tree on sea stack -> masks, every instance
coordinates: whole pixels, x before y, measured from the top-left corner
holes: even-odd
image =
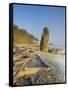
[[[43,32],[40,43],[40,50],[43,51],[48,52],[48,46],[49,36],[49,32],[47,27],[44,27]]]

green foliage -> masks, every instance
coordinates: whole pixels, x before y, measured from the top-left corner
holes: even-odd
[[[43,34],[49,35],[49,31],[47,27],[44,27],[43,32]]]
[[[37,43],[38,41],[38,39],[31,34],[26,31],[26,30],[18,28],[18,26],[14,25],[13,27],[14,39],[14,44],[33,44],[35,40]]]

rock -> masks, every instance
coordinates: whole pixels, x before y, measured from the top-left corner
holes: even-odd
[[[46,26],[43,30],[43,33],[41,39],[40,46],[40,50],[43,51],[48,52],[48,46],[49,36],[49,32],[47,27]]]

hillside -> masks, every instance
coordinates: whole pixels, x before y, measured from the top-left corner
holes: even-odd
[[[26,31],[27,30],[21,29],[17,26],[15,24],[13,27],[14,40],[14,44],[33,44],[38,42],[38,39],[34,36]]]

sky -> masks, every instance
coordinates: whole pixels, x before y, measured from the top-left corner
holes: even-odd
[[[24,5],[14,4],[13,7],[13,23],[19,27],[20,28],[22,28],[26,30],[30,33],[32,34],[39,39],[40,42],[40,40],[43,32],[43,28],[46,27],[48,27],[49,33],[50,31],[49,43],[52,43],[54,47],[58,47],[63,48],[65,47],[65,8],[63,7],[58,7],[44,6],[40,6],[28,5]]]

